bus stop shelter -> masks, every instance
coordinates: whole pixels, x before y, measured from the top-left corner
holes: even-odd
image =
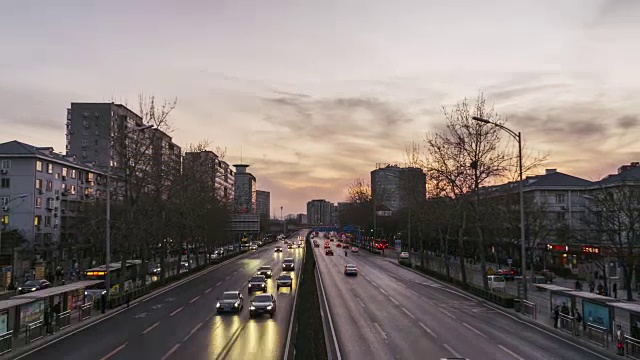
[[[573,289],[550,284],[534,284],[538,291],[547,293],[547,296],[543,296],[547,304],[536,304],[540,315],[547,318],[553,318],[553,310],[556,305],[561,307],[564,301],[568,307],[572,308],[571,299],[566,297],[565,293],[573,291]],[[534,298],[532,295],[530,298]]]
[[[610,304],[613,309],[613,317],[615,325],[620,325],[625,334],[624,341],[627,354],[634,358],[640,358],[640,304],[629,302],[619,302]]]

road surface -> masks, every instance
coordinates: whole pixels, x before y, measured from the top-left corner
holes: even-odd
[[[191,360],[206,359],[282,359],[289,326],[295,292],[304,249],[287,250],[283,245],[284,253],[274,253],[274,246],[283,244],[279,241],[260,249],[256,252],[196,278],[147,301],[137,304],[129,309],[52,344],[38,351],[19,358],[26,360],[46,359],[51,360],[63,360],[187,359]],[[273,278],[267,281],[269,291],[277,294],[277,311],[273,320],[268,317],[250,319],[248,302],[252,296],[248,296],[247,281],[263,265],[272,265],[274,272]],[[241,290],[245,298],[245,307],[240,315],[216,315],[215,308],[218,297],[226,290]],[[275,279],[282,271],[281,261],[286,257],[293,257],[296,261],[296,270],[293,274],[293,289],[276,290]]]
[[[320,236],[321,247],[314,249],[342,357],[346,360],[369,359],[438,359],[448,357],[461,357],[472,359],[536,360],[541,359],[579,359],[584,360],[609,359],[586,349],[567,342],[563,339],[491,308],[466,295],[393,264],[393,260],[362,252],[358,254],[349,253],[346,258],[343,250],[334,248],[336,256],[326,256],[322,247],[323,240]],[[357,264],[359,271],[358,277],[347,277],[342,273],[346,263]]]

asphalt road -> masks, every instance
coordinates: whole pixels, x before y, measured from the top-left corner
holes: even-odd
[[[284,246],[284,253],[274,253],[274,245],[283,245],[280,241],[261,248],[256,252],[196,278],[147,301],[132,305],[129,309],[74,334],[20,359],[76,360],[173,359],[282,359],[288,333],[295,292],[304,249],[287,250]],[[253,297],[248,295],[247,281],[263,265],[271,265],[274,270],[273,278],[267,281],[269,291],[277,294],[277,310],[273,320],[268,317],[249,319],[249,300]],[[245,306],[240,314],[216,315],[215,308],[217,298],[227,290],[241,290],[245,298]],[[296,270],[293,274],[293,289],[276,290],[275,278],[282,272],[281,260],[286,257],[293,257],[296,261]]]
[[[321,241],[321,248],[314,248],[341,354],[343,359],[437,359],[449,357],[463,357],[469,359],[511,359],[518,360],[541,359],[579,359],[583,360],[608,359],[556,336],[487,306],[466,295],[393,264],[393,260],[362,252],[358,254],[349,253],[346,258],[343,250],[337,249],[334,256],[325,256]],[[342,271],[347,263],[357,265],[359,270],[358,277],[346,277]]]

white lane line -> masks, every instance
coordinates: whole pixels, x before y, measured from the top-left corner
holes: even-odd
[[[184,308],[182,307],[181,307],[177,309],[171,313],[170,314],[169,316],[171,316],[169,317],[173,316],[179,312]]]
[[[441,309],[438,309],[442,312],[448,316],[454,319],[456,319],[456,317],[452,314],[445,310]]]
[[[466,323],[463,322],[463,325],[474,332],[486,338],[487,336],[483,333]]]
[[[222,281],[221,281],[217,283],[216,286],[220,286],[222,283]]]
[[[389,298],[395,305],[399,305],[399,304],[394,298],[390,297]]]
[[[120,351],[125,347],[127,346],[128,342],[125,342],[125,343],[121,345],[103,357],[99,360],[106,360],[108,359]]]
[[[365,305],[362,301],[361,299],[356,297],[356,298],[361,306],[362,306],[364,309]]]
[[[459,354],[452,348],[447,344],[443,344],[444,347],[453,354],[456,358],[462,358],[460,359],[464,358]]]
[[[231,278],[231,276],[228,276],[224,279],[227,280]]]
[[[414,318],[415,320],[415,318],[406,308],[402,307],[402,309],[406,314],[412,318]]]
[[[183,339],[183,343],[185,341],[192,335],[201,327],[203,323],[202,322],[198,324],[189,332],[189,334]]]
[[[521,357],[512,351],[501,345],[498,345],[498,347],[502,349],[504,351],[511,355],[515,358],[519,360],[523,360],[525,359]]]
[[[437,338],[437,335],[430,329],[424,324],[421,322],[419,322],[419,325],[426,331],[431,335],[436,338]]]
[[[199,296],[197,296],[188,302],[191,303],[192,303],[196,301],[200,298],[200,294]]]
[[[144,334],[145,334],[149,332],[153,329],[158,326],[160,322],[159,321],[157,322],[146,329],[141,333]]]
[[[178,344],[174,345],[161,359],[161,360],[165,360],[171,356],[180,346],[179,342]]]
[[[205,293],[205,294],[211,291],[212,289],[213,288],[209,288],[203,292]]]
[[[388,296],[390,295],[384,290],[385,289],[380,288],[378,289],[384,294]]]
[[[387,340],[388,339],[386,334],[382,329],[377,322],[374,322],[374,324],[379,331],[381,333],[385,340]]]

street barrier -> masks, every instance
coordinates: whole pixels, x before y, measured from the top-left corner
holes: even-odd
[[[607,329],[596,325],[590,324],[586,324],[586,335],[588,340],[605,348],[609,348],[609,335]]]
[[[522,313],[533,318],[533,319],[537,319],[537,307],[535,303],[526,300],[522,300]]]
[[[58,314],[57,322],[58,328],[59,330],[63,329],[71,325],[71,311],[69,310]]]
[[[45,333],[45,327],[44,320],[39,320],[26,325],[26,329],[25,338],[27,344],[44,337]]]
[[[9,331],[5,333],[0,335],[0,355],[7,353],[11,351],[12,351],[13,339],[13,331]]]
[[[81,307],[79,313],[79,320],[81,321],[86,319],[90,317],[91,315],[91,313],[92,303],[88,303],[81,305]]]
[[[640,340],[634,338],[626,335],[625,334],[624,339],[626,353],[626,357],[633,359],[637,359],[640,360]]]
[[[559,320],[560,324],[560,329],[570,334],[574,335],[575,333],[575,327],[576,323],[575,318],[565,314],[560,314]]]

